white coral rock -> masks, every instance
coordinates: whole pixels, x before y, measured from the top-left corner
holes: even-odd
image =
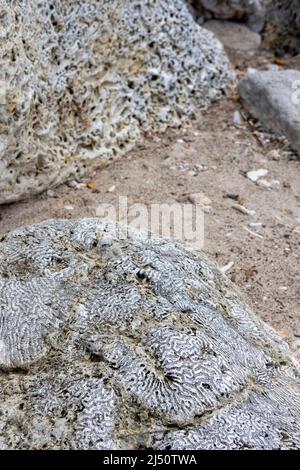
[[[91,171],[116,154],[121,154],[133,146],[142,131],[164,130],[167,125],[177,126],[224,93],[231,73],[229,63],[221,45],[212,34],[196,25],[187,7],[181,0],[150,0],[146,2],[138,0],[41,0],[0,0],[0,29],[1,33],[0,68],[0,204],[15,201]]]
[[[96,219],[85,219],[76,221],[53,220],[21,229],[9,234],[0,244],[0,345],[5,345],[0,352],[0,444],[2,448],[115,449],[151,448],[160,449],[241,449],[287,449],[300,447],[300,411],[299,373],[284,342],[249,310],[231,282],[206,257],[188,252],[182,247],[157,238],[147,239],[145,235]]]

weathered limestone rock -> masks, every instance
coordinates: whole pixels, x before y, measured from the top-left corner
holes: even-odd
[[[265,16],[265,0],[187,0],[188,2],[201,18],[208,19],[212,18],[225,19],[233,19],[244,20],[253,31],[260,32],[264,26]]]
[[[162,130],[168,125],[175,126],[196,113],[210,102],[223,94],[231,74],[228,61],[221,45],[210,32],[202,29],[195,23],[186,5],[180,0],[148,0],[55,0],[0,0],[0,204],[21,199],[100,166],[104,160],[125,151],[132,146],[142,131]]]
[[[158,239],[147,240],[141,234],[130,231],[126,239],[126,230],[98,219],[86,219],[77,221],[50,221],[18,230],[6,236],[0,246],[0,449],[19,449],[131,449],[149,447],[156,449],[241,449],[281,449],[300,448],[300,392],[299,365],[294,365],[284,342],[248,309],[233,285],[217,268],[202,255],[194,254],[177,245]]]
[[[285,135],[289,141],[294,150],[300,154],[300,71],[292,70],[281,71],[255,72],[242,79],[239,84],[239,91],[245,105],[249,112],[263,124],[268,129],[280,135]]]

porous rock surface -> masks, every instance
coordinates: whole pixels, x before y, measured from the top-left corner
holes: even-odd
[[[293,148],[300,156],[300,71],[296,70],[285,70],[281,71],[267,71],[261,72],[257,71],[241,79],[239,83],[239,91],[244,104],[251,114],[261,122],[265,128],[274,132],[280,136],[285,135]]]
[[[249,310],[232,284],[204,255],[186,251],[183,247],[157,238],[147,239],[143,235],[98,219],[84,219],[76,221],[54,220],[20,229],[6,236],[0,246],[0,449],[132,449],[150,447],[157,449],[281,449],[300,448],[300,393],[299,366],[293,364],[287,348],[281,339]]]
[[[105,160],[130,148],[142,131],[163,130],[166,125],[178,126],[181,122],[197,113],[210,102],[223,94],[231,74],[229,63],[221,45],[210,32],[202,29],[195,23],[183,0],[52,0],[0,0],[0,204],[18,200],[101,166]]]

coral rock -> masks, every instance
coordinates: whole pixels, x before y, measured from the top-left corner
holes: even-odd
[[[187,251],[179,245],[143,234],[96,219],[85,219],[76,221],[50,221],[20,229],[6,236],[0,245],[0,449],[134,449],[139,448],[170,449],[287,449],[300,447],[300,415],[299,366],[292,361],[287,347],[280,337],[250,311],[230,281],[205,256]]]
[[[221,45],[210,32],[202,29],[195,23],[186,5],[180,0],[150,0],[146,2],[139,0],[48,0],[0,0],[0,128],[0,204],[18,200],[88,172],[116,154],[120,154],[133,145],[142,131],[162,130],[168,125],[177,126],[184,120],[193,116],[210,102],[223,94],[231,74],[229,63]]]

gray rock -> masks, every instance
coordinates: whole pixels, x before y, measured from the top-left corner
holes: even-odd
[[[263,28],[265,20],[265,0],[191,0],[187,0],[188,2],[200,16],[208,19],[212,18],[225,19],[233,19],[244,20],[253,31],[260,32]]]
[[[263,124],[265,128],[280,135],[285,135],[293,148],[300,156],[300,72],[295,70],[285,70],[282,71],[255,72],[242,79],[239,84],[239,91],[245,105],[249,112]]]
[[[245,22],[250,29],[255,32],[263,32],[266,46],[271,46],[283,51],[288,50],[293,53],[300,53],[300,5],[299,0],[186,0],[194,14],[197,21],[201,24],[205,21],[213,18],[227,20],[233,19]]]
[[[212,31],[215,35],[226,48],[236,51],[240,51],[243,55],[246,53],[253,56],[261,44],[261,37],[259,34],[252,31],[245,25],[234,22],[228,21],[210,20],[205,23],[204,27]]]
[[[170,449],[283,449],[300,448],[300,392],[299,365],[293,363],[286,345],[277,334],[251,312],[232,283],[202,254],[193,254],[182,247],[160,239],[146,239],[145,235],[94,218],[75,221],[55,220],[17,230],[5,237],[0,247],[0,448],[5,449],[131,449],[139,448]]]
[[[132,147],[142,132],[162,131],[169,125],[176,127],[183,121],[192,117],[211,102],[224,94],[231,73],[228,60],[221,45],[212,34],[196,25],[183,0],[151,0],[146,2],[139,0],[39,0],[37,9],[35,0],[0,1],[0,204],[15,201],[90,172],[116,154],[121,154]]]
[[[289,49],[289,52],[296,53],[300,53],[300,4],[299,0],[265,0],[266,4],[266,24],[265,37],[268,44],[279,49]]]

